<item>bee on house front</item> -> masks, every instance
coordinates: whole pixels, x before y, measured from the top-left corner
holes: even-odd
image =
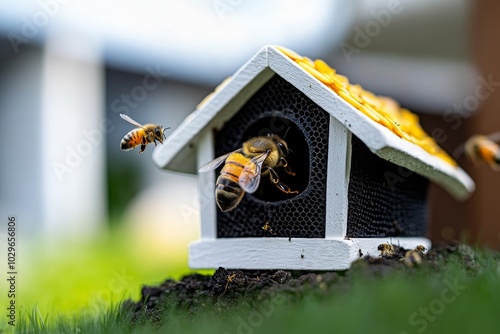
[[[417,245],[414,250],[415,251],[419,254],[421,255],[425,255],[424,254],[427,249],[422,245]]]
[[[395,256],[395,250],[393,245],[388,243],[383,243],[385,244],[381,244],[376,248],[381,252],[381,256],[384,258],[390,258],[394,256]]]
[[[264,230],[264,231],[273,235],[277,234],[272,230],[272,228],[268,222],[266,222],[265,225],[262,226],[262,230]]]
[[[473,136],[466,141],[465,146],[465,153],[468,158],[474,162],[481,162],[485,163],[495,170],[500,170],[500,132],[498,132],[488,136],[481,135],[477,135]]]
[[[137,127],[126,134],[121,141],[120,146],[122,150],[129,150],[134,148],[139,145],[141,145],[139,153],[143,152],[148,144],[153,143],[157,145],[156,141],[158,140],[163,145],[163,141],[166,137],[164,132],[170,127],[164,128],[162,126],[154,124],[147,124],[143,125],[134,120],[129,116],[124,114],[120,114],[121,118]]]
[[[232,274],[227,276],[227,281],[225,286],[224,293],[225,293],[230,283],[235,279],[237,274],[236,273],[232,273]]]
[[[218,207],[224,212],[232,210],[239,204],[245,192],[250,193],[254,193],[259,187],[261,176],[268,176],[273,184],[282,192],[288,194],[297,194],[299,191],[294,191],[280,181],[275,168],[283,168],[289,175],[295,175],[290,169],[287,161],[289,152],[286,142],[277,135],[270,135],[268,136],[261,136],[252,138],[244,143],[240,149],[226,154],[215,159],[207,163],[200,168],[198,172],[205,172],[213,170],[225,163],[216,182],[216,187],[215,194]]]

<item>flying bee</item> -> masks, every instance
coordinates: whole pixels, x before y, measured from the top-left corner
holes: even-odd
[[[288,194],[297,194],[299,191],[293,191],[287,186],[281,182],[275,169],[282,168],[290,175],[296,175],[291,170],[287,162],[289,151],[286,142],[277,135],[271,135],[267,136],[261,136],[252,138],[245,142],[240,149],[221,156],[207,163],[200,168],[198,172],[205,172],[213,170],[222,164],[225,163],[216,182],[215,196],[218,207],[224,212],[234,209],[240,202],[245,192],[250,193],[254,193],[259,187],[261,176],[269,176],[270,180],[281,192]]]
[[[471,137],[466,141],[465,146],[465,153],[468,158],[474,162],[483,162],[490,166],[493,170],[500,170],[500,132],[498,132],[488,136],[480,135],[476,135]]]
[[[142,145],[139,154],[143,152],[148,144],[153,143],[157,145],[156,141],[158,140],[163,145],[163,141],[166,137],[164,131],[170,128],[169,127],[165,128],[162,126],[154,124],[147,124],[143,125],[134,120],[129,116],[124,114],[120,114],[121,118],[137,127],[126,134],[121,141],[120,146],[122,150],[129,150],[134,148],[139,145]]]

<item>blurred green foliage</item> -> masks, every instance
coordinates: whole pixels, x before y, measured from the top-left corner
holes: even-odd
[[[90,318],[102,316],[110,306],[116,305],[125,298],[139,299],[142,285],[153,285],[161,283],[165,278],[178,278],[191,272],[187,265],[187,247],[179,250],[167,258],[154,254],[147,254],[141,250],[141,244],[136,242],[131,233],[121,229],[113,229],[92,240],[79,240],[57,239],[41,241],[23,241],[24,248],[19,251],[16,303],[19,317],[42,320],[46,318],[50,322],[59,317],[71,317],[83,314]],[[0,294],[0,305],[7,305],[8,301],[6,293]],[[2,316],[0,323],[0,334],[6,327],[6,317]],[[32,310],[36,310],[36,318]]]
[[[115,224],[120,222],[122,218],[122,213],[133,197],[137,195],[141,187],[138,175],[140,170],[139,166],[131,164],[129,165],[122,165],[116,166],[108,159],[107,164],[108,164],[106,181],[107,179],[107,195],[109,215],[110,218],[109,223],[111,227],[115,227]]]

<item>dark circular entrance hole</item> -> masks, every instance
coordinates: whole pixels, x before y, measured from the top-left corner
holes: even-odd
[[[264,117],[253,123],[244,133],[243,138],[247,140],[254,137],[275,134],[281,137],[287,143],[289,151],[288,163],[291,170],[295,175],[288,174],[282,167],[275,169],[279,177],[279,181],[287,186],[292,190],[297,190],[299,194],[287,194],[278,189],[276,185],[272,183],[268,175],[262,176],[259,188],[255,193],[246,196],[253,196],[260,200],[268,202],[275,202],[290,199],[302,193],[307,187],[309,180],[309,148],[307,142],[303,133],[295,122],[287,118],[279,117]]]

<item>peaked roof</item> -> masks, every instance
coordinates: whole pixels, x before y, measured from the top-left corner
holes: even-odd
[[[345,125],[355,135],[374,153],[384,159],[417,173],[442,186],[458,199],[464,199],[474,190],[475,184],[468,175],[421,128],[417,116],[406,109],[400,108],[396,101],[386,97],[379,97],[357,85],[350,84],[347,78],[338,74],[321,60],[312,61],[282,47],[265,46],[231,77],[227,79],[199,104],[196,110],[184,120],[162,145],[153,151],[153,160],[158,167],[171,170],[197,174],[195,146],[206,131],[215,128],[221,128],[259,88],[263,86],[274,74],[278,74],[293,85],[341,123]]]

